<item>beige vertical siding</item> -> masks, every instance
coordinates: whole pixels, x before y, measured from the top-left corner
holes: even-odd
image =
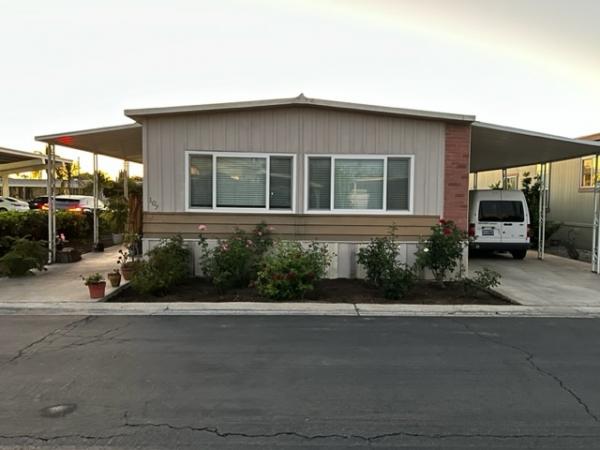
[[[441,215],[443,199],[444,123],[354,112],[346,112],[324,109],[300,107],[286,107],[261,110],[207,113],[151,118],[144,123],[144,153],[146,186],[144,210],[150,212],[185,212],[185,150],[291,153],[297,154],[297,196],[296,201],[298,212],[302,212],[303,203],[304,155],[314,153],[357,154],[411,154],[415,156],[414,215]]]

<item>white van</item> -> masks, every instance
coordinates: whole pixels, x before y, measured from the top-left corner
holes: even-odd
[[[530,246],[530,220],[528,208],[524,194],[517,190],[474,190],[469,192],[469,235],[474,239],[470,246],[472,250],[507,251],[511,253],[515,259],[524,259]]]

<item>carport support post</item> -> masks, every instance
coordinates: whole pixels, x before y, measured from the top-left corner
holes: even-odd
[[[545,237],[546,215],[547,191],[547,163],[542,163],[540,171],[540,184],[538,214],[538,259],[543,260],[545,252]]]
[[[592,256],[592,271],[600,275],[600,169],[599,165],[600,161],[600,155],[597,153],[595,161],[594,197],[593,235]]]
[[[508,169],[504,168],[502,170],[502,190],[506,190],[507,188],[507,170]]]
[[[93,198],[94,196],[93,205],[93,233],[94,249],[96,249],[99,241],[98,218],[98,211],[97,213],[98,205],[99,188],[98,183],[98,156],[95,152],[93,155]]]
[[[8,177],[9,173],[0,173],[0,177],[2,180],[2,197],[6,197],[10,196],[10,190]]]
[[[48,200],[47,204],[48,212],[48,263],[51,264],[55,262],[56,258],[56,231],[55,208],[55,148],[53,144],[48,144],[46,150],[47,158],[46,156],[47,172],[47,194]]]
[[[127,201],[129,197],[128,188],[129,168],[129,161],[125,160],[124,159],[123,166],[123,181],[124,197]]]

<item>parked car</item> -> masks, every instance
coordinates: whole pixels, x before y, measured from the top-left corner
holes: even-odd
[[[27,202],[22,201],[13,197],[0,197],[0,212],[7,211],[20,211],[29,210],[29,206]]]
[[[92,212],[94,209],[94,196],[74,195],[60,195],[55,198],[56,210],[64,210],[76,212]],[[48,196],[41,196],[35,198],[29,202],[30,209],[48,209]],[[102,201],[98,199],[98,210],[103,210],[107,208]]]
[[[530,246],[530,220],[528,206],[524,195],[521,191],[513,190],[472,190],[469,196],[469,235],[474,239],[471,245],[471,249],[482,250],[510,252],[515,259],[524,259]]]

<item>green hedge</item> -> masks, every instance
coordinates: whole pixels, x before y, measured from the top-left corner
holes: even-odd
[[[0,236],[11,236],[16,238],[29,236],[34,240],[48,240],[48,216],[46,211],[34,210],[21,212],[14,211],[0,212]],[[93,219],[91,214],[87,214],[62,211],[57,211],[56,216],[56,225],[57,233],[63,233],[67,240],[75,240],[91,238],[93,233]],[[102,225],[103,221],[100,220],[100,229],[104,228]]]

